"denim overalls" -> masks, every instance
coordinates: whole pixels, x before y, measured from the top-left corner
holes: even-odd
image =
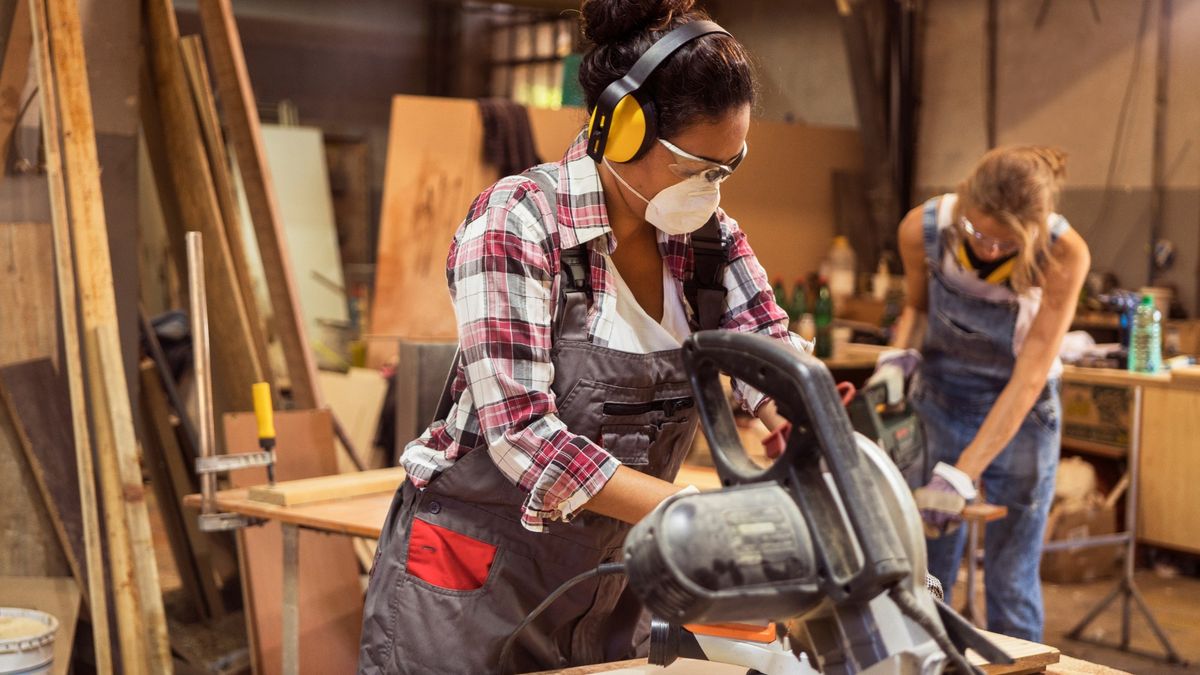
[[[996,302],[971,296],[949,285],[941,269],[943,246],[937,221],[939,198],[933,198],[924,206],[924,244],[929,272],[928,327],[922,347],[923,362],[918,371],[911,398],[925,426],[931,468],[938,460],[953,465],[978,431],[991,407],[1012,376],[1015,364],[1013,341],[1018,312],[1017,302]],[[1061,450],[1059,380],[1050,380],[1011,441],[983,472],[982,483],[987,502],[1008,506],[1007,518],[987,524],[985,543],[987,629],[994,632],[1040,642],[1043,628],[1043,611],[1039,567],[1044,530],[1054,490],[1055,473]],[[927,540],[930,572],[942,582],[948,603],[967,539],[965,526],[945,537]],[[1055,218],[1050,235],[1055,241],[1066,228],[1066,220]]]

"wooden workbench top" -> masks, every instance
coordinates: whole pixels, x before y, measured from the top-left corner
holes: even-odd
[[[1150,374],[1134,373],[1119,369],[1096,368],[1072,366],[1064,366],[1063,381],[1072,383],[1117,386],[1128,386],[1161,387],[1200,388],[1200,366],[1189,366],[1162,373]]]
[[[1016,661],[1010,665],[998,665],[988,664],[974,652],[968,652],[968,659],[989,675],[1014,675],[1025,673],[1048,672],[1074,673],[1078,670],[1057,671],[1054,667],[1060,660],[1060,651],[1053,647],[984,631],[989,638]],[[646,658],[620,662],[585,666],[545,672],[536,675],[647,675],[661,673],[665,675],[745,675],[746,667],[687,659],[680,659],[666,668],[648,665]]]
[[[387,473],[395,477],[395,482],[385,490],[373,493],[290,506],[283,506],[250,498],[250,488],[224,490],[216,493],[216,503],[218,510],[329,532],[372,538],[378,538],[395,490],[403,479],[403,473],[393,469],[382,469],[352,474],[343,474],[325,477],[343,484],[348,476],[361,477],[363,481],[375,482],[373,477]],[[720,482],[713,468],[684,465],[675,482],[681,485],[693,485],[702,490],[719,489]],[[199,509],[201,504],[200,494],[185,496],[184,503],[190,508]],[[303,483],[310,484],[321,479],[304,479]],[[280,482],[277,487],[286,487],[288,482]]]

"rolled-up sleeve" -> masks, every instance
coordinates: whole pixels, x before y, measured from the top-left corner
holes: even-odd
[[[504,202],[492,204],[463,229],[451,253],[452,294],[458,324],[463,370],[489,454],[500,471],[528,496],[522,507],[522,524],[529,530],[542,531],[548,521],[567,520],[602,489],[621,462],[586,437],[571,433],[559,417],[550,387],[554,374],[551,349],[557,259],[532,199],[520,199],[525,190],[517,187]]]

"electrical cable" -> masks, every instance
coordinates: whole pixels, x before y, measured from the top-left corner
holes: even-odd
[[[596,577],[612,574],[624,574],[626,564],[619,562],[614,563],[603,563],[596,568],[582,573],[563,583],[535,608],[516,626],[505,642],[500,654],[498,662],[501,672],[507,672],[512,650],[519,635],[550,606],[569,590],[578,584]]]
[[[920,626],[937,644],[958,669],[960,673],[973,675],[977,674],[982,675],[982,671],[970,663],[951,641],[944,628],[924,611],[917,603],[916,599],[909,590],[898,583],[889,589],[889,595],[902,613],[910,618]]]

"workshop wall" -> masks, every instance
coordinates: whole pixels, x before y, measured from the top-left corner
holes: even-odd
[[[790,0],[786,2],[771,0],[710,0],[704,4],[712,16],[745,44],[755,58],[761,88],[759,106],[755,117],[771,121],[794,121],[823,126],[857,126],[857,118],[839,16],[833,0]]]
[[[1115,272],[1123,285],[1134,287],[1148,282],[1156,66],[1160,1],[1095,0],[1096,16],[1090,3],[1010,0],[999,3],[996,129],[998,143],[1040,143],[1060,146],[1070,154],[1062,211],[1089,242],[1095,270]],[[986,148],[986,0],[932,0],[925,4],[924,70],[919,117],[916,194],[923,197],[952,189]],[[1165,132],[1166,162],[1162,236],[1176,244],[1176,263],[1158,282],[1176,285],[1186,310],[1196,310],[1198,254],[1200,246],[1200,137],[1200,72],[1193,67],[1200,55],[1200,2],[1176,0],[1171,21]],[[1037,16],[1047,4],[1040,27]]]

